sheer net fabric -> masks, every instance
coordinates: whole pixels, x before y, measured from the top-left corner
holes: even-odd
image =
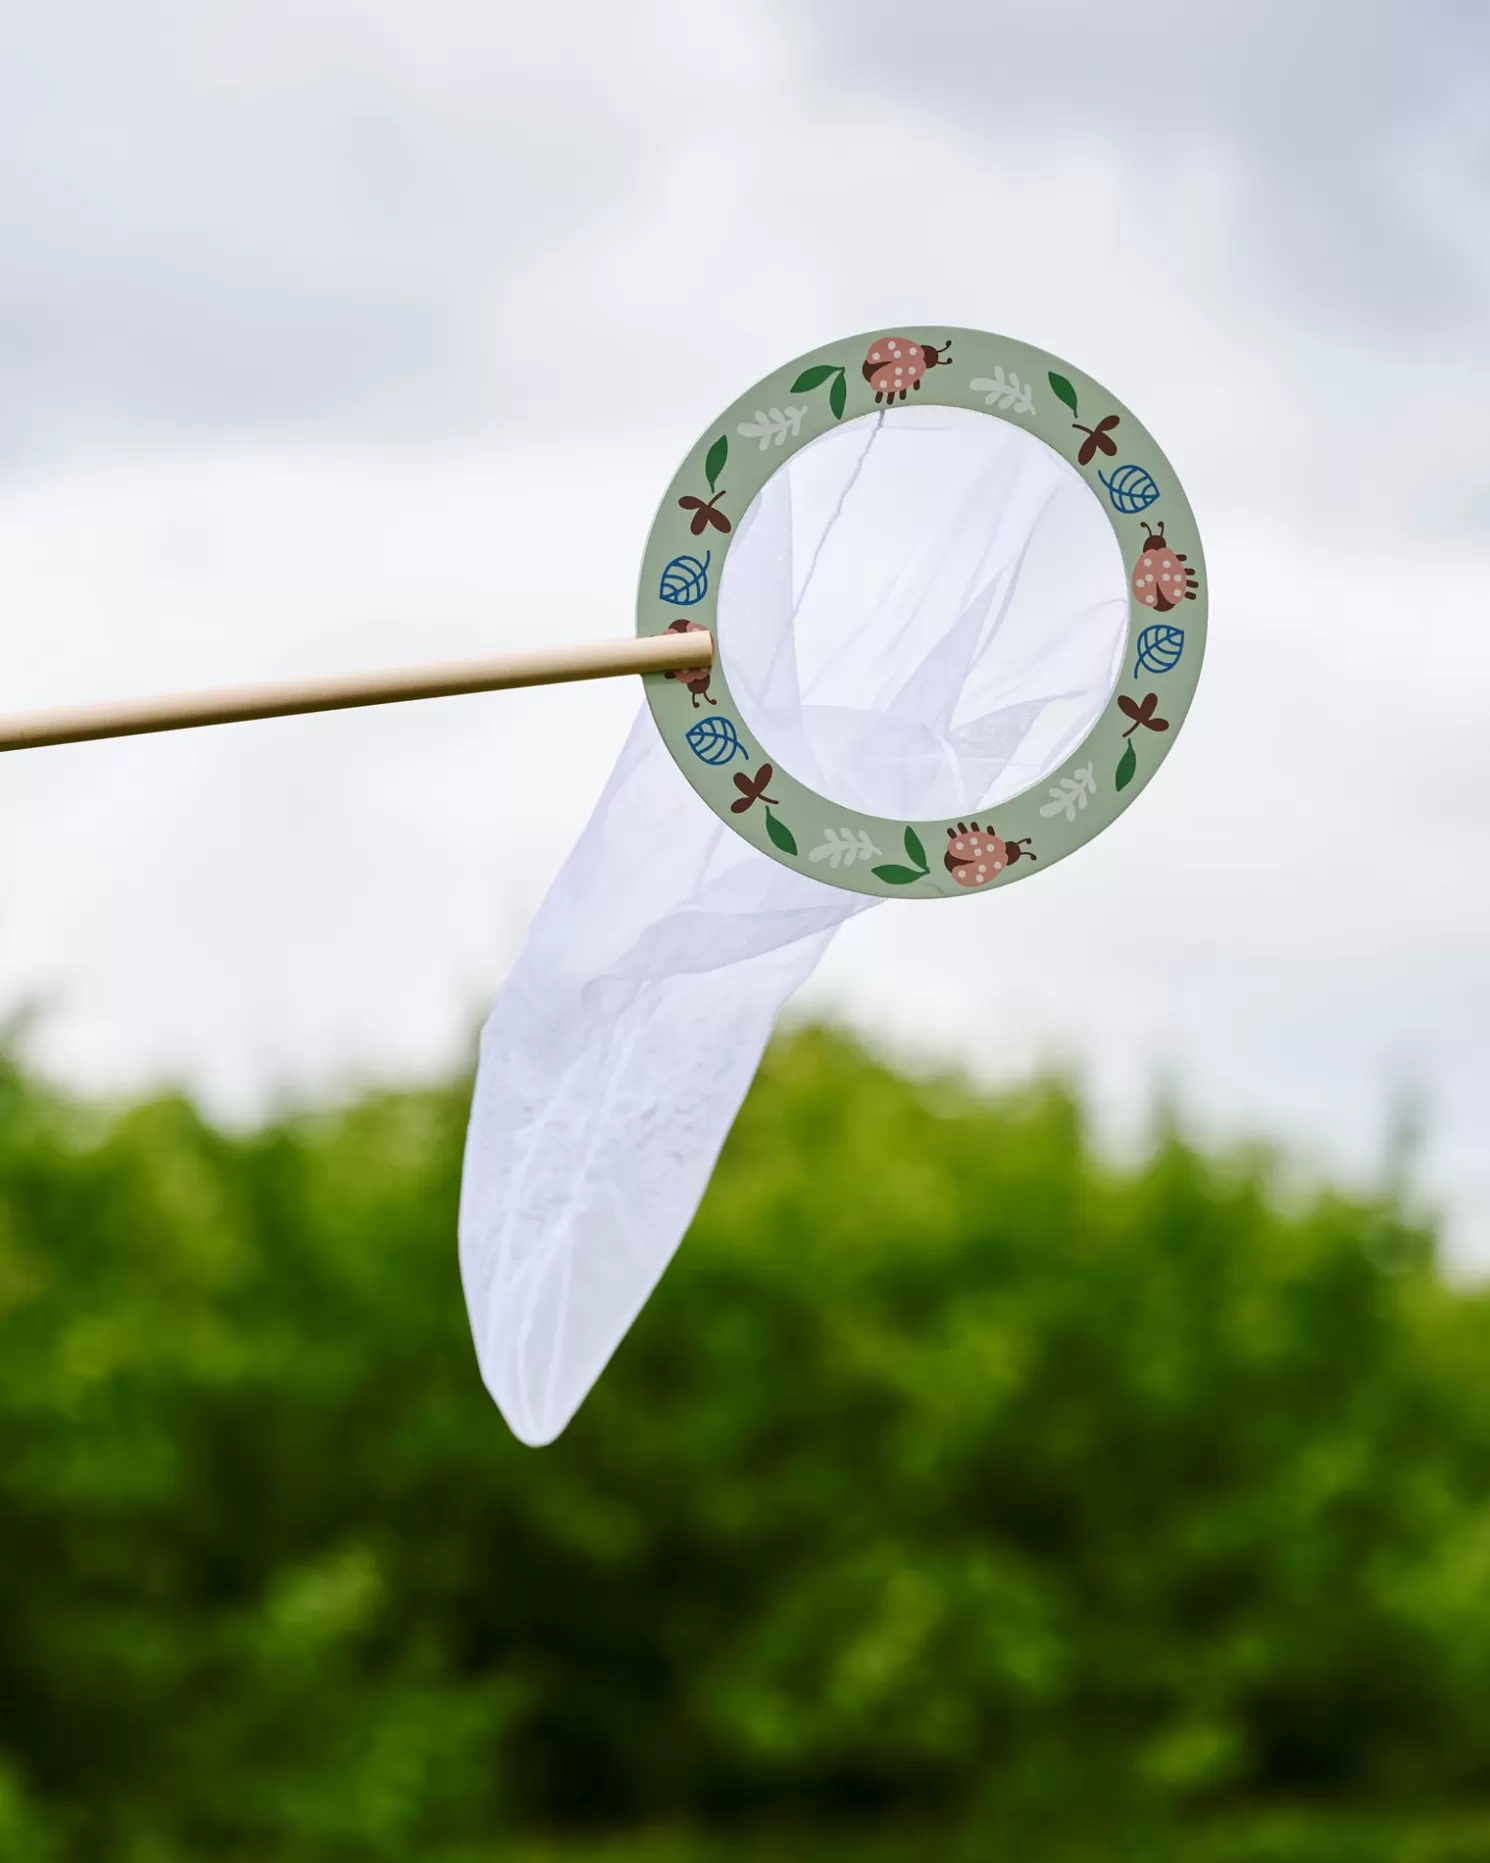
[[[551,1441],[569,1421],[661,1276],[693,1215],[783,1002],[813,970],[838,926],[877,902],[825,884],[756,852],[711,814],[677,770],[643,709],[593,814],[540,910],[482,1035],[460,1210],[460,1266],[482,1377],[516,1436],[531,1445]],[[734,704],[776,762],[844,805],[893,817],[965,816],[1022,790],[1061,763],[1101,712],[1117,678],[1128,609],[1122,565],[1110,525],[1079,475],[1039,442],[1001,422],[961,410],[906,408],[845,424],[801,451],[770,479],[738,527],[719,587],[721,658]]]

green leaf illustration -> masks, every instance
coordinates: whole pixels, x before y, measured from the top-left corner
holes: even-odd
[[[710,448],[705,461],[705,471],[711,493],[716,490],[717,481],[727,459],[728,447],[727,435],[721,435]]]
[[[908,856],[925,873],[929,868],[923,844],[912,827],[907,826],[904,836],[904,842]]]
[[[893,865],[874,867],[872,871],[876,877],[889,884],[898,885],[907,885],[926,877],[926,868],[916,869]]]
[[[1133,742],[1129,741],[1120,760],[1115,777],[1115,789],[1121,791],[1130,783],[1136,773],[1137,767],[1136,751]]]
[[[845,411],[846,399],[846,380],[844,372],[839,369],[829,391],[829,406],[836,420],[841,420]]]
[[[767,809],[766,814],[766,823],[768,836],[774,845],[789,855],[796,856],[798,852],[798,845],[790,829]]]
[[[834,365],[813,365],[804,371],[792,384],[789,392],[794,394],[808,392],[820,386],[833,374],[842,374],[842,369]]]
[[[1051,388],[1058,398],[1066,405],[1074,415],[1079,415],[1078,401],[1076,391],[1068,379],[1051,371],[1048,376]]]

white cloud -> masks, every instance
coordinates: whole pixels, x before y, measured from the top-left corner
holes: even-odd
[[[471,418],[470,374],[483,294],[495,276],[558,228],[595,219],[709,113],[701,69],[748,76],[755,35],[712,10],[659,0],[613,9],[564,0],[537,10],[437,0],[413,9],[367,8],[339,0],[271,0],[247,9],[224,0],[148,0],[132,7],[15,11],[0,21],[0,238],[7,260],[0,296],[0,453],[48,452],[126,433],[461,423]]]
[[[1236,255],[1254,276],[1271,278],[1278,303],[1309,302],[1349,326],[1455,314],[1466,329],[1483,314],[1485,298],[1459,239],[1440,240],[1421,202],[1391,186],[1395,171],[1422,130],[1460,114],[1479,125],[1490,62],[1490,19],[1470,0],[1362,0],[1348,9],[1282,0],[1233,0],[1207,8],[1169,0],[1134,15],[1096,0],[933,0],[917,9],[912,29],[898,0],[826,0],[794,14],[808,27],[817,75],[850,81],[867,99],[902,104],[913,97],[974,135],[1100,142],[1133,207],[1163,225],[1197,139],[1239,164],[1247,184],[1248,223],[1232,232]],[[1456,171],[1486,199],[1484,165],[1471,162]]]

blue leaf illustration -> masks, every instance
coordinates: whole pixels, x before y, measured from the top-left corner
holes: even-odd
[[[724,716],[710,715],[699,720],[686,732],[686,740],[696,756],[708,765],[717,766],[729,764],[737,753],[749,761],[749,754],[739,737],[736,727],[730,719]]]
[[[671,560],[663,570],[659,590],[660,599],[676,605],[693,605],[703,598],[708,589],[708,569],[712,553],[708,551],[702,563],[693,555],[681,555]]]
[[[1141,466],[1129,462],[1116,468],[1110,477],[1099,472],[1098,477],[1107,490],[1112,506],[1122,514],[1133,515],[1150,507],[1160,496],[1160,490],[1149,472]]]
[[[1137,641],[1137,660],[1134,671],[1135,678],[1140,669],[1153,674],[1169,673],[1178,663],[1184,649],[1185,635],[1184,630],[1171,624],[1156,623],[1144,628]]]

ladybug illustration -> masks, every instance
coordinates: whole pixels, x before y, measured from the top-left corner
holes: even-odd
[[[875,390],[875,402],[889,404],[897,398],[904,402],[908,388],[919,390],[920,378],[929,370],[941,364],[951,365],[950,338],[939,346],[921,344],[903,336],[886,336],[878,339],[871,345],[862,369],[863,376]]]
[[[975,821],[970,825],[958,822],[956,829],[948,828],[949,844],[944,856],[945,866],[959,885],[971,888],[983,885],[1023,857],[1032,860],[1037,858],[1030,849],[1029,839],[1005,841],[997,836],[991,823],[983,830]]]
[[[693,707],[697,710],[699,698],[704,697],[710,705],[718,703],[709,694],[711,668],[706,667],[672,669],[664,676],[680,682],[688,688],[692,696]],[[708,632],[699,624],[683,620],[671,622],[667,632]]]
[[[1168,612],[1183,599],[1195,600],[1197,579],[1195,570],[1186,567],[1186,555],[1172,551],[1165,538],[1163,522],[1153,532],[1145,521],[1146,540],[1144,550],[1133,573],[1132,585],[1135,596],[1145,604],[1159,612]]]

